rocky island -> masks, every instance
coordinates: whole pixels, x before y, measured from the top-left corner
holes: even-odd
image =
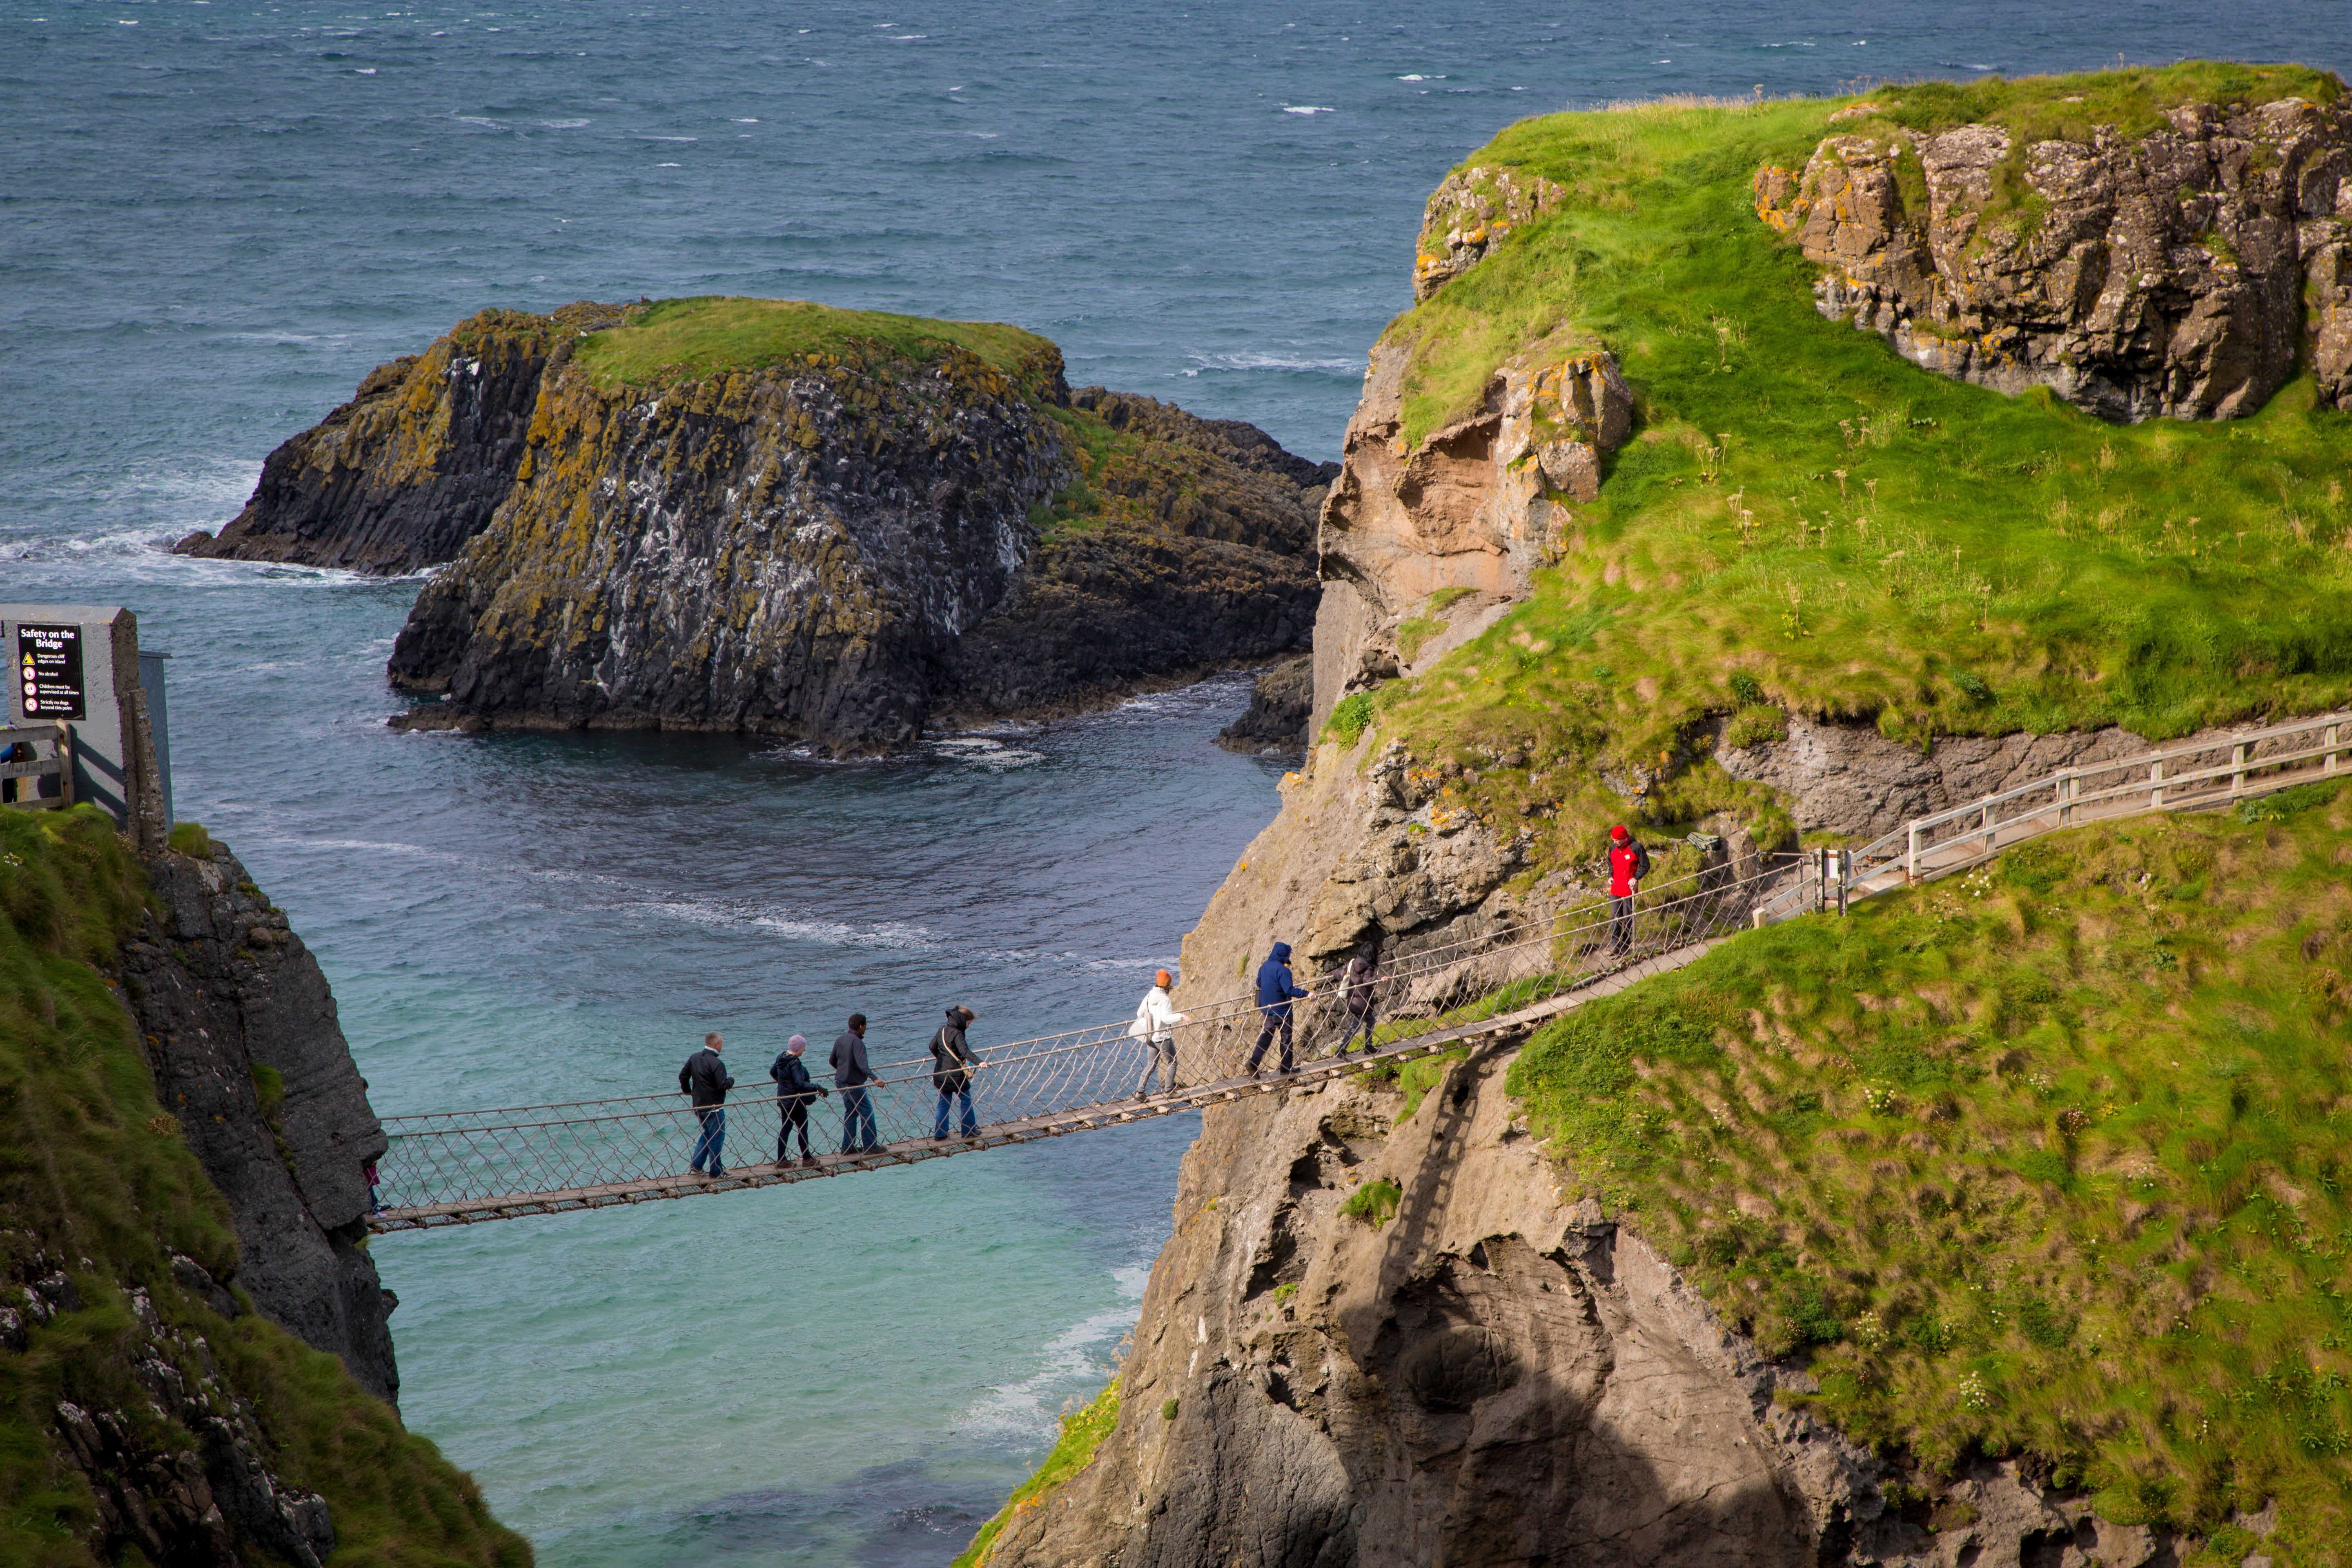
[[[2349,800],[2326,785],[2232,815],[2081,829],[1836,920],[1769,928],[1516,1038],[1342,1083],[1208,1108],[1124,1370],[961,1561],[1053,1568],[1196,1564],[2269,1564],[2336,1562],[2351,1503],[2342,1105]],[[2352,426],[2340,408],[2352,157],[2342,82],[2323,71],[2195,63],[2066,79],[1916,84],[1826,101],[1664,102],[1521,121],[1447,176],[1432,197],[1412,273],[1418,302],[1380,341],[1323,515],[1309,759],[1184,946],[1182,1007],[1227,997],[1277,939],[1314,985],[1367,941],[1398,957],[1589,903],[1607,825],[1633,823],[1667,874],[1862,835],[2053,768],[2263,716],[2331,712],[2352,701]]]
[[[1048,714],[1304,647],[1316,613],[1315,513],[1336,467],[1305,462],[1247,425],[1203,420],[1150,398],[1066,384],[1055,345],[1016,328],[846,311],[793,301],[695,299],[625,308],[577,305],[544,317],[485,311],[418,356],[378,369],[351,403],[272,455],[251,503],[217,536],[192,535],[183,552],[394,571],[448,563],[423,590],[389,665],[401,689],[438,698],[403,721],[433,726],[710,729],[795,737],[834,752],[905,745],[929,726],[997,716]]]

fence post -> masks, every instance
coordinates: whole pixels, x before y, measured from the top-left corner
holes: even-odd
[[[2069,776],[2062,773],[2054,783],[2054,803],[2057,826],[2062,828],[2068,825],[2068,789]]]
[[[1815,861],[1816,913],[1824,912],[1827,901],[1827,886],[1829,850],[1825,847],[1817,847]]]
[[[1838,861],[1838,890],[1837,897],[1838,913],[1843,919],[1848,912],[1852,870],[1852,851],[1845,849],[1837,850]]]
[[[2338,739],[2338,725],[2331,724],[2325,729],[2324,742],[2328,749],[2325,756],[2323,773],[2333,774],[2337,770],[2337,757],[2336,748]]]
[[[2164,793],[2162,785],[2164,776],[2162,761],[2160,759],[2151,763],[2151,809],[2161,809],[2164,804]]]
[[[1919,829],[1918,823],[1915,820],[1907,825],[1906,885],[1915,885],[1918,882]]]
[[[1982,823],[1985,847],[1988,853],[1996,848],[1996,829],[1994,820],[1994,808],[1992,803],[1988,801],[1982,810]]]
[[[2246,747],[2242,742],[2233,747],[2232,763],[2234,771],[2232,778],[2231,793],[2233,797],[2242,795],[2245,787],[2245,774],[2244,768]]]

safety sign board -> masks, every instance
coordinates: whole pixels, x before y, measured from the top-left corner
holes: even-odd
[[[23,716],[27,719],[79,721],[86,718],[81,627],[78,625],[44,625],[20,622],[16,624],[16,675]]]

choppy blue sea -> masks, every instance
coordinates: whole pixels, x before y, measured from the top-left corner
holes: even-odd
[[[1822,91],[1864,78],[2062,69],[2206,53],[2352,66],[2352,17],[2339,0],[2223,7],[2067,0],[1943,5],[1156,3],[360,5],[317,0],[0,0],[0,598],[129,603],[170,666],[178,806],[236,847],[320,955],[380,1110],[393,1111],[657,1089],[706,1027],[752,1067],[793,1028],[825,1042],[856,1006],[887,1042],[919,1043],[950,1000],[980,1010],[975,1042],[1124,1014],[1276,803],[1273,768],[1209,743],[1246,699],[1231,680],[1034,731],[943,740],[890,765],[817,768],[765,745],[687,737],[393,735],[381,667],[417,584],[165,557],[159,544],[236,511],[268,448],[347,396],[362,374],[481,308],[725,291],[1024,323],[1061,343],[1072,375],[1257,422],[1307,456],[1335,457],[1370,341],[1403,305],[1420,201],[1448,166],[1516,117],[1656,92]],[[551,1565],[943,1564],[1050,1442],[1055,1412],[1105,1379],[1163,1237],[1186,1119],[786,1190],[379,1241],[413,1426],[436,1439]]]

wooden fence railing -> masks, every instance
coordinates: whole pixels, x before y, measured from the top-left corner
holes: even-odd
[[[0,805],[29,809],[58,808],[72,805],[72,732],[62,723],[36,722],[27,724],[0,726]]]

